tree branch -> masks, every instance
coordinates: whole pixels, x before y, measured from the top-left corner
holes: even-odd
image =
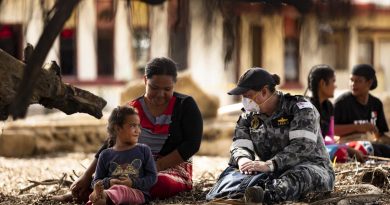
[[[58,0],[55,6],[55,13],[52,19],[50,19],[42,34],[34,51],[28,61],[26,68],[24,72],[23,78],[18,90],[17,94],[13,102],[9,108],[9,112],[13,117],[14,119],[21,118],[25,117],[28,105],[30,104],[32,93],[35,87],[38,78],[40,73],[40,69],[55,39],[59,33],[62,29],[64,24],[71,14],[75,6],[78,4],[79,0]]]

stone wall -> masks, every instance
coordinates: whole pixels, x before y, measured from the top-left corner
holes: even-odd
[[[88,115],[82,114],[67,115],[60,113],[56,113],[44,116],[31,117],[24,120],[12,121],[7,121],[0,136],[0,155],[8,157],[23,157],[47,153],[70,152],[78,151],[83,152],[94,152],[99,149],[106,137],[106,125],[107,119],[103,117],[102,119],[98,120]]]

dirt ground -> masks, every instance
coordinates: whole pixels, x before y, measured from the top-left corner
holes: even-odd
[[[58,194],[65,193],[72,181],[83,172],[93,158],[93,154],[75,153],[65,153],[63,154],[49,155],[32,158],[8,158],[0,157],[0,205],[23,204],[59,204],[49,199],[54,194]],[[370,164],[351,163],[334,165],[337,179],[335,191],[326,196],[322,195],[310,195],[298,203],[287,202],[287,204],[390,204],[390,178],[389,174],[390,168],[390,163],[378,163]],[[196,156],[193,158],[194,164],[194,171],[193,175],[195,186],[193,191],[185,193],[171,199],[162,201],[156,201],[151,204],[203,204],[207,202],[204,199],[207,192],[223,169],[227,166],[228,157],[220,157]],[[240,204],[240,201],[225,201],[213,204]],[[34,185],[34,181],[54,185],[40,185],[27,189],[30,185]],[[59,186],[59,182],[62,182],[62,187]]]
[[[64,154],[50,155],[33,158],[8,158],[0,157],[0,205],[10,204],[56,204],[48,198],[55,193],[65,193],[70,182],[71,182],[84,171],[94,157],[94,154],[74,153],[62,153]],[[215,177],[227,166],[227,157],[213,157],[195,156],[193,159],[194,167],[193,174],[194,182],[198,184],[209,181],[215,181]],[[21,190],[33,184],[29,181],[41,182],[46,180],[48,183],[57,181],[64,177],[64,183],[63,187],[59,189],[58,183],[51,185],[40,185],[25,191],[21,192]]]

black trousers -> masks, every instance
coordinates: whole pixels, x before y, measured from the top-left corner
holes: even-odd
[[[390,158],[390,145],[374,143],[372,143],[374,150],[374,156]]]

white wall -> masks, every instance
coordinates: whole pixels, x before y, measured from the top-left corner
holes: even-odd
[[[207,93],[219,97],[221,106],[230,103],[230,98],[227,94],[229,87],[227,75],[224,69],[224,55],[225,51],[223,49],[223,20],[218,11],[215,11],[213,21],[206,32],[204,29],[206,21],[204,10],[204,7],[201,5],[202,1],[190,1],[190,20],[191,24],[190,31],[189,63],[189,70],[195,82]]]
[[[27,5],[28,5],[33,2],[31,2],[26,0],[3,0],[1,5],[0,12],[0,22],[14,23],[18,23],[25,22],[29,19],[30,19],[30,15],[32,10],[27,9]]]
[[[22,32],[26,34],[23,38],[23,47],[25,47],[27,43],[31,43],[35,48],[43,31],[44,26],[41,7],[39,1],[17,0],[3,0],[0,10],[0,22],[8,24],[23,24],[23,30]],[[57,37],[54,42],[52,48],[50,49],[44,62],[48,62],[55,61],[59,62],[59,42]],[[48,7],[52,6],[53,2],[48,0],[46,3]]]
[[[284,56],[284,48],[282,28],[282,17],[275,15],[269,15],[253,14],[254,13],[246,15],[244,13],[242,16],[241,34],[240,63],[240,74],[242,74],[249,68],[253,67],[252,62],[252,42],[251,25],[261,26],[262,30],[262,39],[261,43],[263,48],[262,49],[262,67],[268,70],[269,72],[278,74],[281,78],[282,83],[283,82],[284,64],[283,60]]]
[[[27,10],[30,10],[31,14],[30,18],[27,20],[26,25],[26,31],[25,42],[31,44],[35,47],[43,30],[43,24],[42,13],[41,9],[39,5],[39,1],[31,1],[27,6]]]
[[[150,10],[151,44],[151,58],[163,56],[167,57],[168,55],[169,36],[168,33],[168,1],[165,1],[163,4],[150,6]]]
[[[386,32],[390,26],[390,15],[377,14],[375,15],[358,15],[353,17],[346,23],[343,21],[338,20],[332,22],[328,22],[330,26],[336,28],[336,27],[341,28],[345,27],[349,29],[348,48],[348,66],[346,70],[336,70],[336,83],[338,92],[343,92],[349,90],[349,80],[351,71],[354,65],[358,64],[359,35],[361,35],[359,29],[364,28],[372,31],[364,34],[365,37],[369,37],[373,42],[374,46],[374,57],[373,55],[374,67],[377,72],[378,84],[378,88],[373,91],[376,94],[390,91],[390,90],[386,88],[386,73],[390,73],[390,67],[385,65],[390,65],[390,59],[383,57],[383,50],[381,53],[381,40],[386,39],[390,40],[390,32]],[[300,76],[301,82],[306,88],[307,84],[307,76],[312,66],[318,64],[327,63],[325,59],[322,59],[322,49],[318,42],[319,35],[318,31],[319,23],[314,16],[307,16],[304,20],[304,22],[302,26],[300,46],[301,58]],[[388,63],[383,59],[388,59]]]
[[[116,80],[129,80],[135,78],[135,73],[133,65],[131,62],[131,35],[128,20],[128,14],[126,10],[126,1],[117,1],[118,7],[116,16],[115,20],[114,43],[114,75]]]
[[[96,12],[94,0],[82,0],[78,5],[78,14],[77,37],[77,65],[78,69],[77,72],[77,76],[79,80],[85,80],[89,81],[93,80],[97,78],[97,74],[96,45]]]

